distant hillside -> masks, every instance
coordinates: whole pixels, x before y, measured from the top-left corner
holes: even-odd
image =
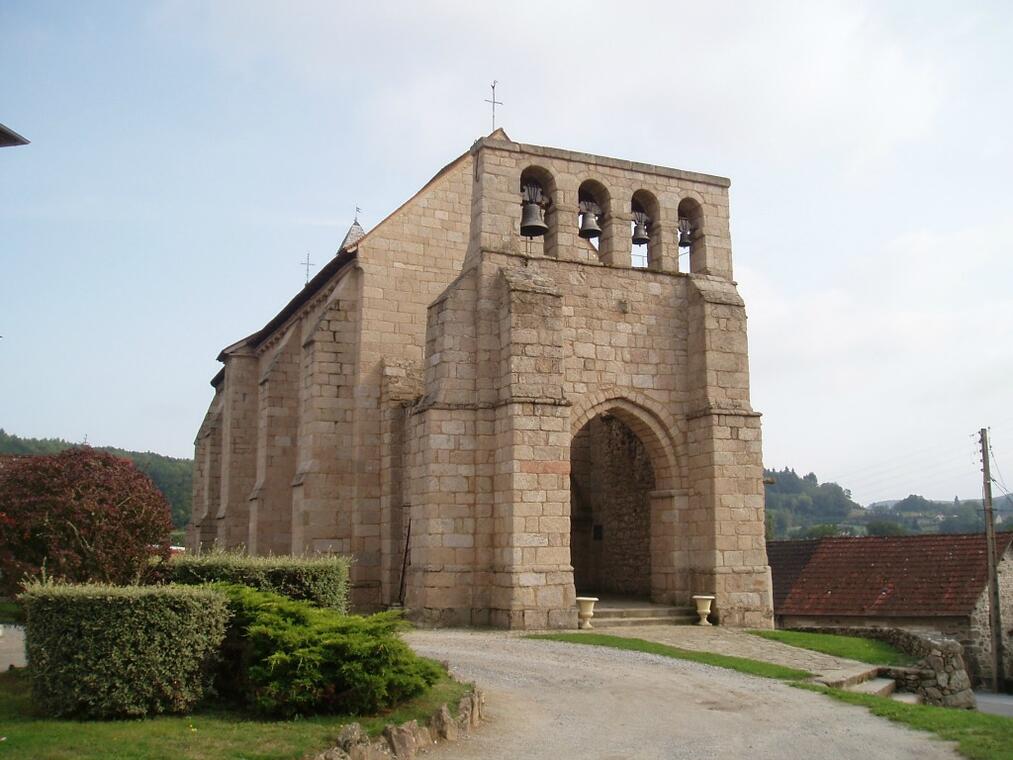
[[[793,469],[785,468],[780,471],[764,470],[765,477],[769,482],[765,490],[767,539],[803,538],[827,535],[890,535],[979,532],[984,530],[982,500],[933,501],[914,494],[898,500],[882,500],[863,508],[852,500],[850,491],[835,483],[820,483],[813,472],[800,478]],[[996,522],[1002,528],[1013,527],[1013,496],[997,495],[993,500]]]
[[[765,488],[765,501],[768,538],[783,539],[825,534],[861,516],[865,510],[852,500],[850,492],[836,483],[829,482],[821,483],[813,472],[800,477],[793,469],[787,467],[780,471],[764,469],[764,476],[768,483]]]
[[[193,460],[169,457],[149,452],[128,451],[112,447],[95,447],[101,450],[133,461],[137,468],[149,476],[170,503],[174,527],[183,528],[190,518],[192,506],[192,478]],[[0,454],[52,454],[79,445],[59,439],[47,439],[25,438],[9,434],[0,427]]]

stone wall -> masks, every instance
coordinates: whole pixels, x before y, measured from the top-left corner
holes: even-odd
[[[974,683],[991,684],[993,668],[992,643],[989,594],[986,586],[975,607],[970,618],[970,632],[965,647]],[[1013,545],[1000,559],[998,569],[1000,606],[1000,617],[1004,655],[1004,675],[1007,681],[1013,681],[1013,653],[1011,653],[1010,635],[1013,630]]]
[[[650,597],[650,492],[654,490],[654,476],[645,447],[632,431],[615,416],[597,416],[587,423],[571,443],[571,550],[575,586],[578,594],[606,593],[645,598]]]
[[[792,630],[864,637],[883,641],[903,652],[919,659],[919,663],[913,667],[885,667],[880,669],[880,675],[895,679],[900,690],[920,694],[927,704],[959,708],[974,709],[976,704],[971,681],[964,658],[964,649],[958,641],[927,633],[916,633],[898,628],[887,627],[873,628],[825,627],[793,627]]]

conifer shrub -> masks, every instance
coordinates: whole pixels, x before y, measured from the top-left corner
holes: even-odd
[[[254,556],[238,552],[212,551],[198,554],[182,554],[173,557],[169,563],[168,579],[172,582],[186,584],[200,584],[218,582],[242,585],[263,591],[273,592],[295,600],[307,601],[320,607],[330,608],[344,614],[348,609],[349,559],[333,555],[303,556],[282,555]]]
[[[155,559],[168,560],[171,525],[169,505],[153,483],[129,461],[83,446],[54,455],[22,458],[0,469],[0,593],[12,596],[19,592],[26,577],[38,576],[44,570],[46,577],[76,582],[129,583],[144,579]]]
[[[436,663],[419,657],[396,634],[406,625],[396,613],[381,613],[366,617],[341,615],[332,609],[322,608],[274,594],[235,585],[217,584],[227,594],[232,615],[223,651],[222,668],[217,681],[219,692],[232,697],[262,715],[290,717],[317,714],[372,714],[419,695],[440,678],[441,670]]]
[[[140,586],[76,585],[29,582],[20,598],[27,616],[26,643],[33,702],[49,716],[100,719],[187,712],[203,697],[211,684],[229,616],[226,595],[209,588],[170,586]]]

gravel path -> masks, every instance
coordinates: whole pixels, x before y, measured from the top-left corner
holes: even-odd
[[[0,672],[5,671],[12,667],[24,667],[26,663],[24,635],[24,629],[20,626],[5,624],[0,624]]]
[[[698,664],[627,651],[523,639],[500,632],[442,631],[413,631],[406,638],[420,654],[449,662],[457,677],[474,681],[486,692],[489,721],[465,740],[440,746],[429,753],[439,760],[570,759],[592,760],[746,758],[753,760],[876,760],[956,760],[960,757],[947,744],[870,715],[864,708],[854,707],[768,679],[756,678]]]

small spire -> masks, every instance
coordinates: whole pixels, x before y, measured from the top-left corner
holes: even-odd
[[[365,232],[356,218],[353,222],[341,243],[339,247],[339,251],[344,250],[353,245],[365,236]]]

